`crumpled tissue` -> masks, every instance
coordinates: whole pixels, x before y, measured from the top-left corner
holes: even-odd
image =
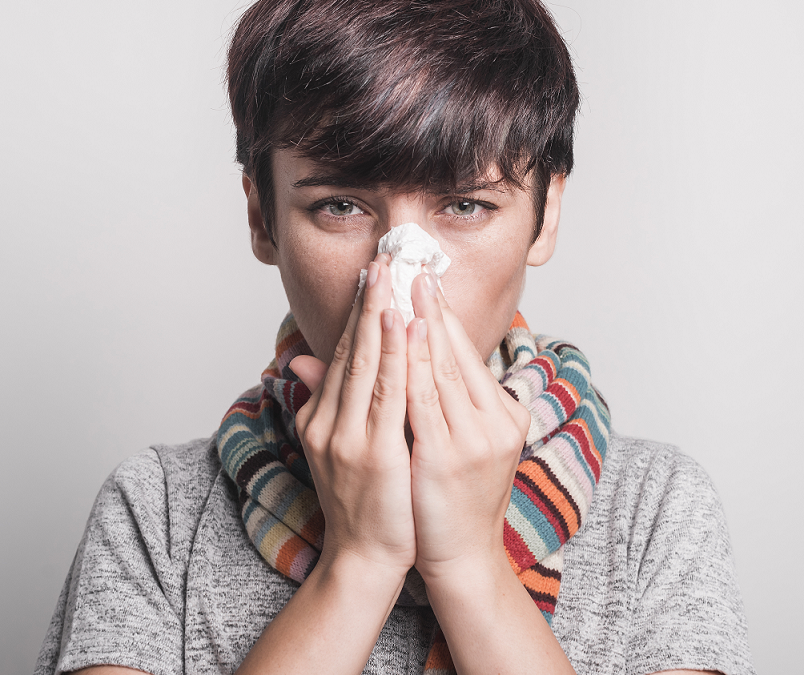
[[[438,241],[425,232],[418,224],[411,222],[394,227],[379,240],[377,253],[388,253],[391,257],[389,268],[391,274],[393,295],[391,307],[399,310],[407,326],[415,317],[411,297],[411,289],[414,278],[423,272],[423,265],[433,272],[439,280],[450,264],[450,259],[441,249]],[[364,287],[368,270],[364,269],[360,272],[358,296]]]

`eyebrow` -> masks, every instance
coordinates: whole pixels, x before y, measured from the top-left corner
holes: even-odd
[[[501,187],[499,182],[492,182],[485,181],[481,182],[461,185],[456,186],[456,193],[466,193],[480,191],[485,191],[483,190],[505,193],[505,189]]]
[[[299,180],[293,183],[291,187],[298,188],[308,187],[329,186],[350,189],[354,189],[375,192],[379,189],[377,184],[363,182],[353,180],[341,174],[315,174]]]
[[[352,179],[341,174],[314,174],[294,182],[291,187],[298,188],[327,186],[348,189],[362,190],[372,192],[378,192],[381,185],[375,182],[366,182]],[[505,193],[505,189],[501,187],[499,182],[480,181],[482,182],[458,185],[454,191],[439,194],[462,194],[486,190]]]

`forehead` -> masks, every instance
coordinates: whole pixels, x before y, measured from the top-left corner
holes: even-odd
[[[275,181],[293,189],[324,186],[335,186],[343,188],[372,192],[419,192],[439,194],[454,193],[468,193],[486,190],[503,193],[509,193],[513,187],[504,181],[501,169],[494,165],[457,185],[427,185],[387,182],[380,180],[367,180],[351,172],[348,167],[341,167],[335,162],[320,162],[305,156],[291,149],[280,149],[273,150],[273,168]]]

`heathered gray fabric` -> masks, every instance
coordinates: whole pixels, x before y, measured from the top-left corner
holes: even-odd
[[[157,675],[184,673],[233,673],[267,624],[289,600],[296,586],[266,565],[247,537],[238,511],[234,486],[221,472],[214,442],[205,439],[174,447],[155,447],[120,464],[102,487],[60,597],[37,664],[36,675],[66,672],[95,664],[122,664]],[[564,576],[552,627],[578,674],[644,674],[673,668],[712,669],[731,675],[753,674],[741,598],[736,582],[722,508],[708,477],[696,463],[669,446],[613,436],[604,470],[587,522],[566,547]],[[394,608],[363,673],[421,675],[435,621],[429,608]]]

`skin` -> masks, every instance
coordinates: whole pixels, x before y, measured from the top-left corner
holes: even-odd
[[[406,573],[414,564],[426,583],[429,598],[459,673],[574,673],[571,666],[542,615],[512,571],[502,543],[503,520],[519,455],[530,420],[527,411],[503,390],[482,363],[507,332],[523,288],[526,266],[546,263],[555,247],[564,177],[555,177],[550,186],[542,235],[532,244],[533,209],[529,193],[496,185],[467,194],[445,195],[350,189],[338,185],[298,186],[299,181],[319,172],[318,167],[286,150],[275,154],[276,217],[273,244],[265,232],[255,189],[244,176],[253,250],[259,261],[279,267],[292,310],[316,357],[296,357],[290,366],[314,393],[296,419],[327,525],[321,559],[309,577],[265,630],[237,673],[360,673],[401,590]],[[417,277],[411,290],[416,317],[406,329],[399,312],[390,309],[391,287],[388,256],[375,254],[379,238],[392,226],[413,220],[436,238],[453,262],[443,279],[443,295],[427,272]],[[359,269],[369,267],[365,293],[354,303]],[[118,673],[127,669],[101,666],[85,672]]]
[[[276,219],[273,230],[279,246],[275,248],[265,233],[255,189],[244,175],[244,188],[249,196],[249,217],[254,255],[262,262],[279,267],[291,309],[315,356],[329,365],[354,301],[360,268],[366,268],[375,256],[379,239],[393,226],[414,221],[435,238],[453,262],[442,279],[445,297],[484,359],[495,349],[511,324],[523,288],[527,264],[540,265],[547,261],[554,251],[564,178],[556,178],[552,187],[543,233],[532,248],[535,216],[529,194],[499,185],[459,197],[495,206],[494,210],[478,206],[472,215],[454,215],[455,196],[395,193],[388,190],[345,190],[337,185],[294,188],[294,183],[322,172],[313,162],[298,157],[289,151],[276,151],[274,161]],[[311,206],[334,195],[348,197],[356,204],[350,216],[334,216],[324,206],[311,214]],[[490,183],[499,177],[493,170],[485,178]]]

